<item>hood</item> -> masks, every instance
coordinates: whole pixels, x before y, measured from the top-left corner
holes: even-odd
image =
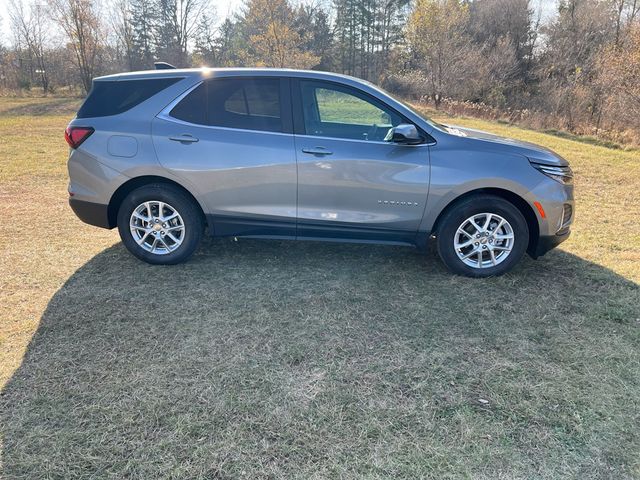
[[[548,148],[534,144],[529,142],[512,139],[477,130],[454,126],[443,125],[444,130],[451,135],[453,135],[490,144],[495,148],[508,150],[526,157],[535,162],[555,166],[568,166],[569,164],[565,159]]]

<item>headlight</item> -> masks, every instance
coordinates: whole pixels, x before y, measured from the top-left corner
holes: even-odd
[[[530,161],[531,165],[539,171],[545,175],[565,185],[573,184],[573,173],[570,167],[566,166],[551,166],[533,162],[535,161]]]

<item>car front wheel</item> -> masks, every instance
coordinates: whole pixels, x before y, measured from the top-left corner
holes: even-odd
[[[200,242],[204,228],[204,223],[198,207],[189,196],[174,186],[163,184],[152,184],[135,189],[125,198],[120,207],[117,220],[120,237],[128,250],[139,259],[152,264],[175,264],[183,262],[192,255]]]
[[[437,244],[439,254],[446,266],[454,273],[472,277],[485,277],[501,275],[512,269],[522,258],[528,246],[529,232],[527,223],[523,215],[513,204],[502,198],[490,195],[478,195],[466,198],[448,210],[440,223],[441,227],[437,234]]]

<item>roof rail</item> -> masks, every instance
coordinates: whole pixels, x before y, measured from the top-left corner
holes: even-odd
[[[166,62],[154,62],[155,69],[157,70],[161,70],[176,69],[176,67]]]

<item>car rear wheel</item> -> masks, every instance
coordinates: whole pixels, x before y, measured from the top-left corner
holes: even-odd
[[[152,264],[175,264],[183,262],[193,254],[200,242],[204,228],[204,223],[199,208],[187,194],[172,185],[160,184],[151,184],[139,188],[129,193],[120,206],[117,219],[119,234],[126,248],[139,259]]]
[[[529,238],[528,225],[523,215],[513,204],[502,198],[490,195],[478,195],[467,198],[450,208],[443,216],[437,236],[438,252],[446,266],[454,273],[472,277],[485,277],[501,275],[509,271],[520,261],[527,249]]]

